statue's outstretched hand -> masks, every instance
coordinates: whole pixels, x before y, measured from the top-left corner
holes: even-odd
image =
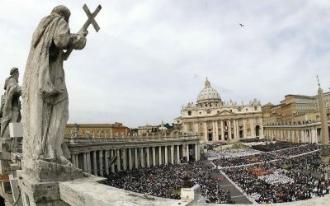
[[[88,35],[88,30],[84,30],[86,31],[82,31],[81,34],[82,35],[85,37]]]

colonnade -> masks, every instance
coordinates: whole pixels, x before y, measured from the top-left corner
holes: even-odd
[[[196,161],[200,159],[200,146],[198,142],[194,144],[178,144],[164,145],[150,146],[138,147],[140,146],[132,147],[123,147],[104,149],[102,148],[95,150],[72,154],[71,157],[72,163],[77,167],[82,169],[86,172],[96,175],[101,176],[109,175],[110,173],[155,166],[166,164],[179,164],[183,161]]]
[[[318,132],[319,128],[315,126],[313,127],[265,127],[264,130],[265,137],[268,138],[275,140],[286,141],[297,143],[318,143],[320,138],[320,132]]]

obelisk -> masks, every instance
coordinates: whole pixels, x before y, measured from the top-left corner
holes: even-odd
[[[329,143],[329,137],[328,124],[327,113],[326,108],[324,102],[323,91],[320,85],[320,82],[318,77],[317,76],[318,82],[318,102],[320,114],[321,122],[321,143],[325,145],[328,145]]]

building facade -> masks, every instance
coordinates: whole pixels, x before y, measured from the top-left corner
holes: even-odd
[[[299,95],[286,95],[284,100],[278,105],[267,104],[262,107],[263,114],[264,130],[265,137],[270,139],[294,142],[299,143],[321,143],[322,135],[329,136],[328,118],[330,114],[330,93],[328,92],[324,93],[319,87],[318,95],[313,96]],[[320,104],[320,100],[322,100],[323,104]],[[327,122],[324,124],[321,122]]]
[[[114,124],[67,124],[65,131],[65,137],[68,138],[76,137],[93,138],[106,138],[121,137],[125,137],[129,136],[130,132],[130,129],[122,124],[122,123],[115,122]]]
[[[222,101],[217,90],[212,87],[210,82],[206,79],[204,87],[197,97],[197,103],[189,103],[182,108],[180,117],[176,118],[174,122],[175,125],[180,125],[182,133],[197,133],[202,143],[228,142],[233,142],[248,138],[257,138],[255,137],[263,138],[263,125],[261,104],[255,99],[246,105],[237,103],[232,101],[226,102]]]

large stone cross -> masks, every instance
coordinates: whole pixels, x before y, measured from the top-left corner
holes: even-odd
[[[83,7],[83,9],[88,17],[87,21],[85,23],[81,29],[80,31],[86,31],[90,24],[92,24],[95,30],[98,32],[100,28],[96,21],[95,20],[96,15],[97,15],[102,8],[101,5],[98,5],[94,12],[92,14],[86,4],[84,4]]]
[[[82,27],[79,31],[79,33],[81,33],[86,32],[90,24],[92,24],[97,33],[98,32],[100,28],[96,21],[95,20],[96,15],[97,15],[102,8],[101,5],[98,5],[94,12],[92,14],[86,4],[84,4],[83,7],[83,9],[88,17],[88,18]],[[69,48],[65,54],[64,59],[67,60],[73,50],[71,47],[70,50]]]

